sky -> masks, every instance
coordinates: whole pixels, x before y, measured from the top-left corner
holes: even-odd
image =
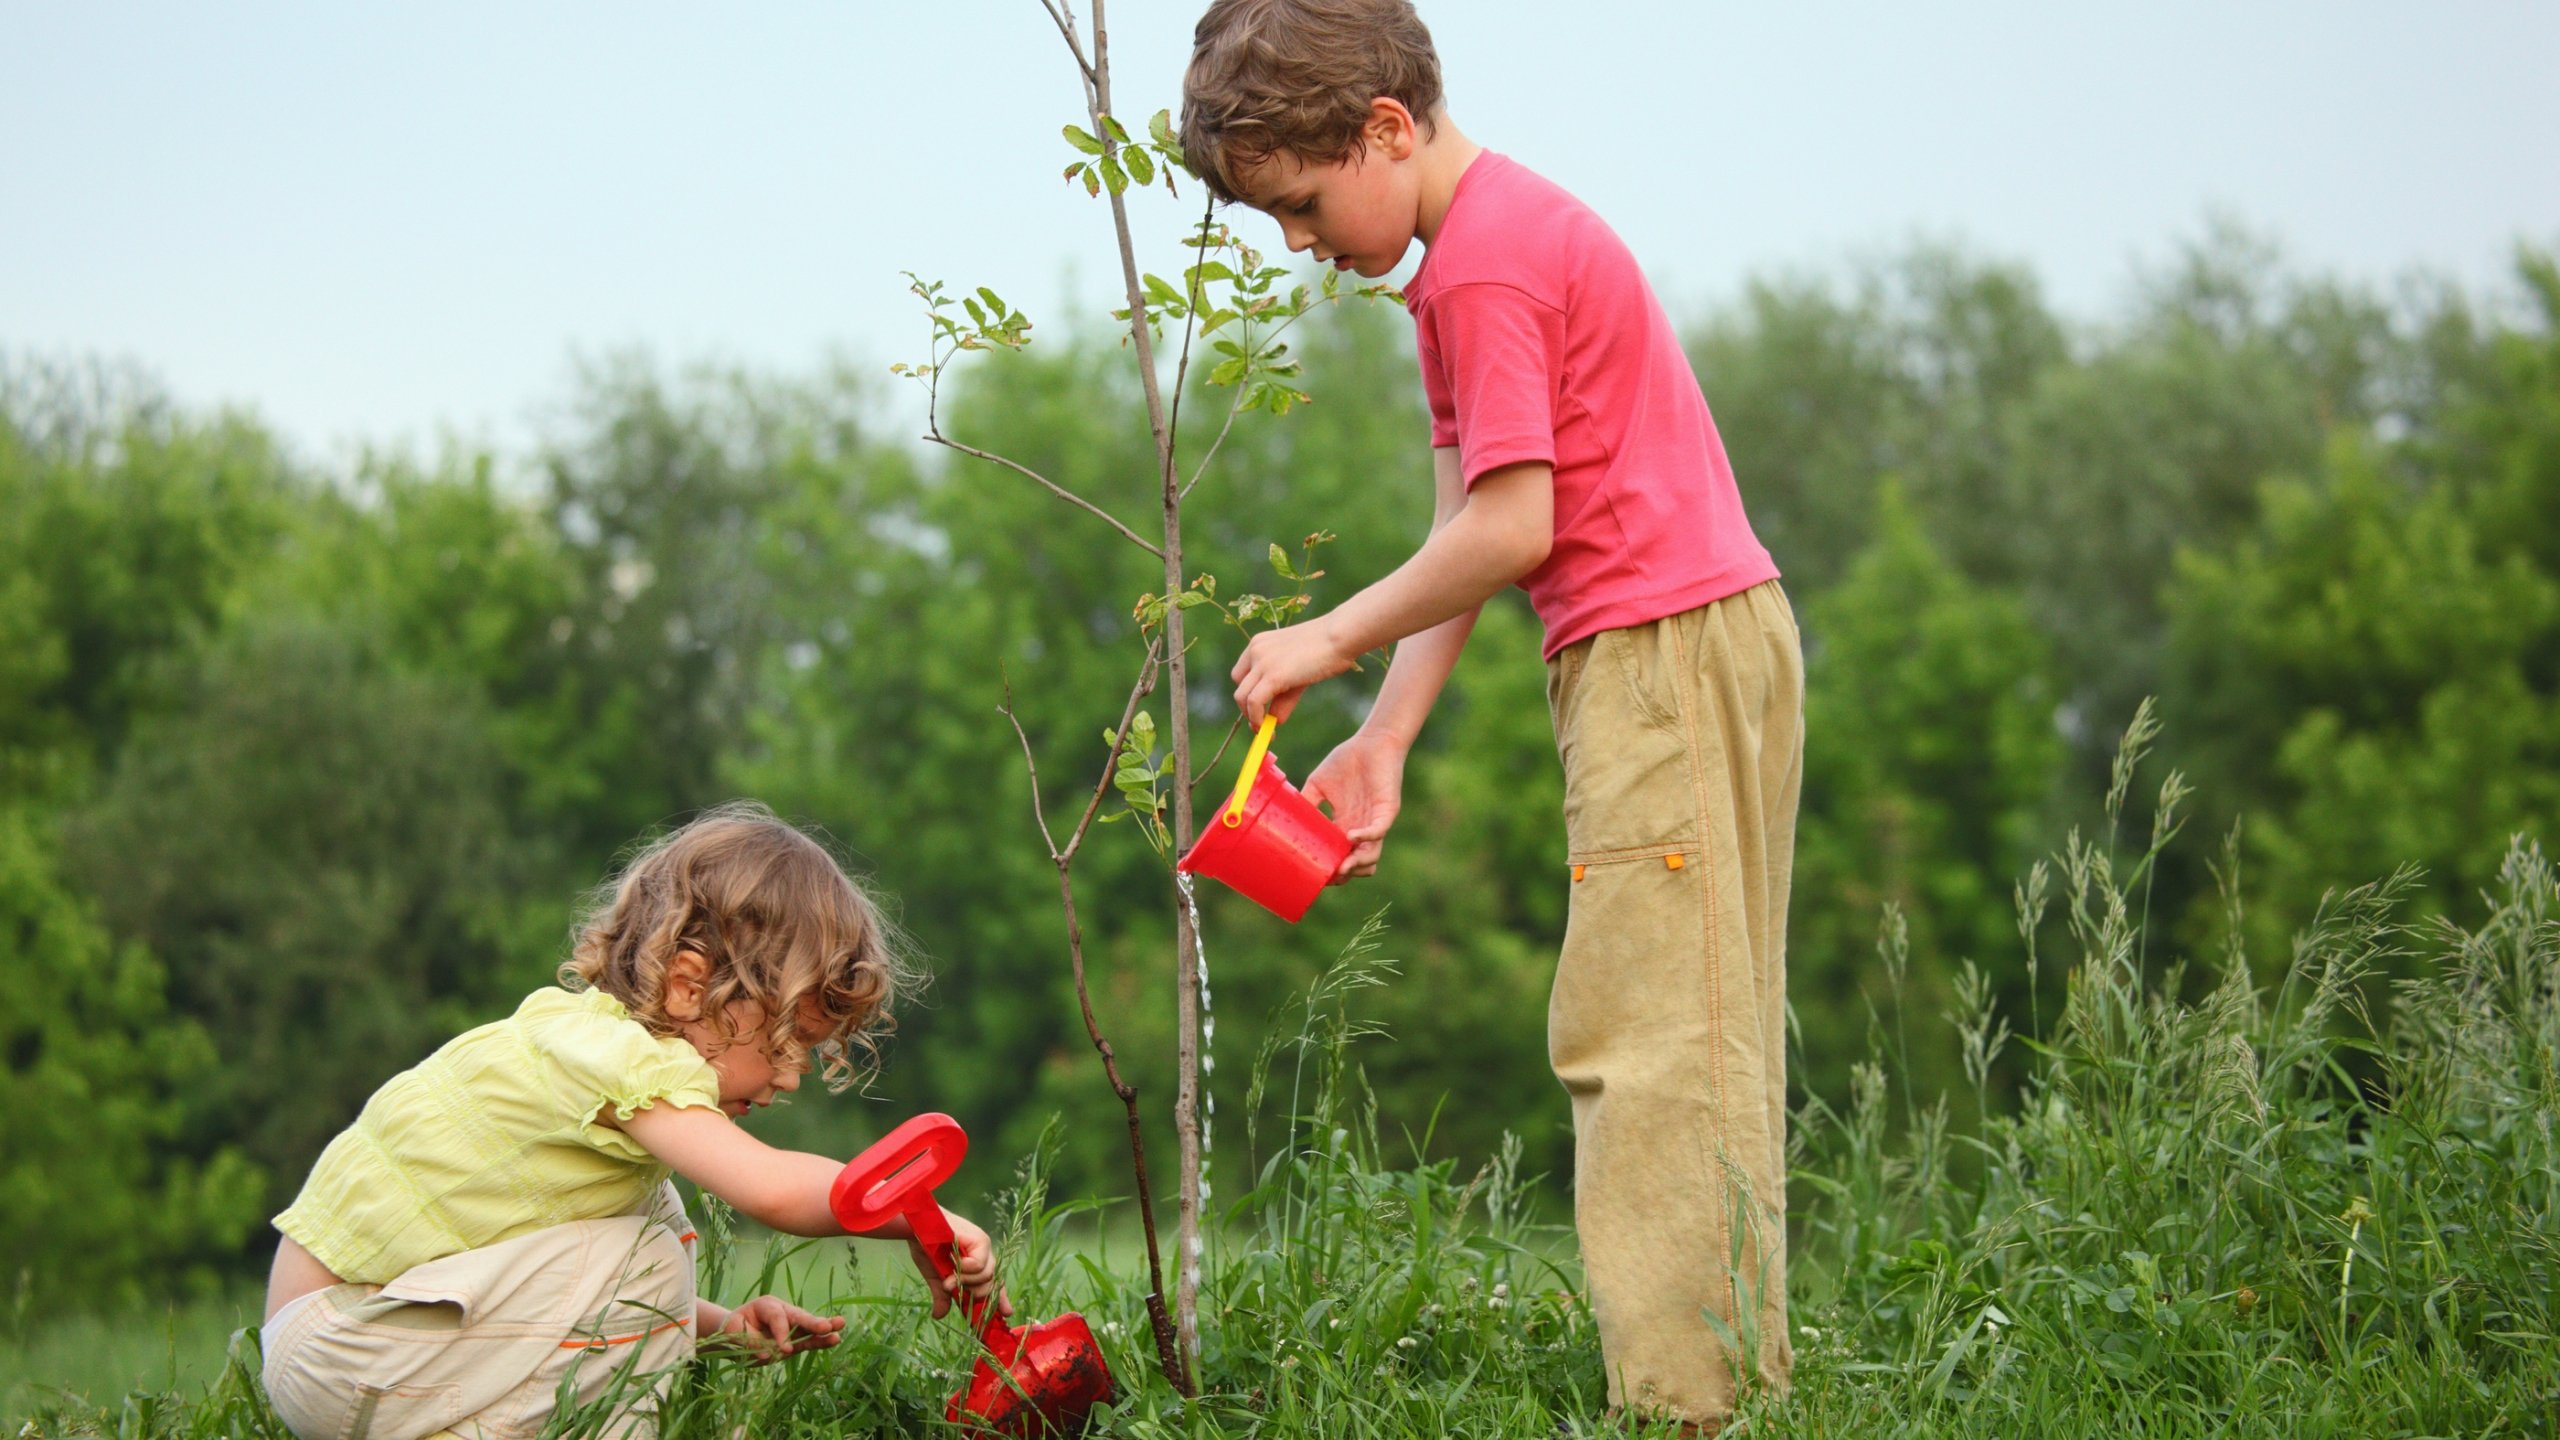
[[[1060,179],[1083,100],[1061,40],[1035,0],[764,0],[752,5],[445,0],[419,5],[0,0],[0,353],[139,364],[185,405],[249,407],[314,460],[458,439],[521,450],[569,394],[578,363],[625,351],[799,373],[841,358],[864,370],[921,357],[923,330],[901,270],[996,289],[1052,328],[1107,310],[1119,279],[1106,209]],[[2298,266],[2381,285],[2420,268],[2488,292],[2507,282],[2518,242],[2560,247],[2560,4],[2271,0],[2052,4],[1424,0],[1459,126],[1572,189],[1624,235],[1676,316],[1700,315],[1759,276],[1838,273],[1926,237],[2031,266],[2065,314],[2096,324],[2220,215],[2275,240]],[[1118,112],[1131,120],[1174,105],[1198,0],[1118,0],[1108,6]],[[1196,199],[1140,207],[1141,264],[1171,272]],[[1277,249],[1276,229],[1247,213],[1239,228]]]

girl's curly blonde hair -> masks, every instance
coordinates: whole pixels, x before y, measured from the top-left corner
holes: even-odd
[[[878,1040],[892,1028],[891,1003],[917,980],[902,959],[897,931],[820,842],[755,802],[717,806],[649,845],[595,892],[558,979],[569,990],[597,989],[615,998],[651,1033],[672,1037],[680,1027],[666,1010],[670,964],[680,952],[694,951],[708,963],[703,1020],[726,1044],[740,1041],[729,1012],[734,1001],[751,1000],[762,1006],[765,1033],[757,1038],[777,1057],[798,1057],[802,1024],[822,1018],[827,1037],[812,1048],[829,1091],[842,1091],[857,1078],[848,1051],[859,1047],[869,1069],[878,1063]]]

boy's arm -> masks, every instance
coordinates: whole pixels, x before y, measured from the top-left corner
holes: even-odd
[[[1457,482],[1456,453],[1445,448],[1435,451],[1435,487],[1445,514],[1421,549],[1397,570],[1322,617],[1254,636],[1231,673],[1237,684],[1235,697],[1248,722],[1258,724],[1267,710],[1286,716],[1304,687],[1349,669],[1359,655],[1471,615],[1483,601],[1537,567],[1547,557],[1553,538],[1553,471],[1545,462],[1524,462],[1485,472],[1470,489]],[[1466,638],[1463,629],[1424,647],[1404,685],[1381,691],[1379,709],[1394,708],[1387,720],[1417,731]]]
[[[1410,749],[1472,630],[1481,608],[1481,601],[1396,646],[1378,697],[1360,730],[1393,743],[1401,751]],[[1437,537],[1470,503],[1461,474],[1457,447],[1436,447],[1433,452],[1435,508],[1430,535]],[[1547,505],[1552,510],[1551,488]]]
[[[1398,644],[1376,701],[1361,729],[1339,746],[1308,776],[1303,793],[1328,806],[1354,845],[1334,876],[1337,881],[1376,873],[1385,837],[1400,812],[1403,765],[1427,716],[1470,635],[1481,608],[1480,603]],[[1438,534],[1469,505],[1456,448],[1441,447],[1434,450],[1435,500],[1432,534]]]

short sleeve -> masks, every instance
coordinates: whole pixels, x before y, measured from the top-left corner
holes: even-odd
[[[658,1103],[718,1110],[718,1079],[709,1064],[683,1038],[654,1036],[610,997],[590,990],[577,996],[575,1008],[536,1028],[533,1039],[547,1065],[566,1130],[586,1145],[623,1158],[646,1159],[646,1151],[618,1129],[594,1123],[595,1117],[609,1105],[617,1121]]]
[[[1514,286],[1495,281],[1452,285],[1431,294],[1423,324],[1427,380],[1438,380],[1449,416],[1445,433],[1439,416],[1441,396],[1434,396],[1435,446],[1453,438],[1461,452],[1462,477],[1469,487],[1486,472],[1515,463],[1556,460],[1554,414],[1562,315]]]

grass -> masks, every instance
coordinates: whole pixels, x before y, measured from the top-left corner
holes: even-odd
[[[222,1374],[229,1335],[237,1328],[257,1322],[263,1290],[244,1287],[221,1298],[130,1309],[111,1315],[81,1314],[28,1324],[9,1346],[0,1349],[0,1415],[21,1419],[42,1409],[80,1406],[85,1399],[115,1400],[133,1389],[184,1394],[205,1388]]]
[[[1881,1043],[1842,1103],[1809,1102],[1793,1130],[1793,1388],[1784,1395],[1748,1365],[1740,1433],[1758,1436],[2549,1436],[2560,1422],[2560,880],[2538,850],[2519,843],[2477,929],[2394,924],[2405,875],[2335,896],[2264,989],[2234,937],[2209,959],[2147,963],[2138,895],[2175,830],[2181,783],[2164,785],[2142,850],[2120,856],[2112,839],[2148,730],[2136,725],[2108,801],[2109,836],[2070,842],[2019,887],[2022,962],[2068,978],[2051,1030],[1992,1013],[1977,977],[1953,1022],[1976,1096],[1965,1111],[1894,1094]],[[1473,1170],[1390,1157],[1358,1069],[1358,992],[1387,978],[1373,926],[1315,983],[1255,1068],[1253,1113],[1294,1117],[1279,1136],[1247,1135],[1259,1181],[1223,1211],[1202,1297],[1202,1397],[1186,1403],[1156,1376],[1131,1246],[1091,1241],[1102,1208],[1046,1194],[1044,1142],[1000,1207],[1009,1281],[1027,1315],[1084,1311],[1125,1389],[1095,1431],[1117,1437],[1405,1437],[1597,1434],[1606,1386],[1568,1244],[1528,1220],[1529,1184],[1508,1152]],[[725,1298],[771,1287],[856,1317],[842,1348],[761,1371],[709,1360],[685,1373],[665,1414],[670,1437],[939,1435],[941,1403],[972,1362],[960,1328],[926,1322],[902,1263],[849,1270],[841,1246],[751,1246],[706,1223],[705,1286]],[[168,1378],[164,1346],[130,1353],[139,1390],[119,1404],[35,1403],[24,1435],[282,1436],[244,1371],[221,1369],[218,1336],[181,1318],[181,1359],[200,1368]],[[2421,979],[2378,989],[2374,962],[2405,951],[2426,956]],[[2024,1078],[2008,1096],[1992,1087],[2005,1053]]]

